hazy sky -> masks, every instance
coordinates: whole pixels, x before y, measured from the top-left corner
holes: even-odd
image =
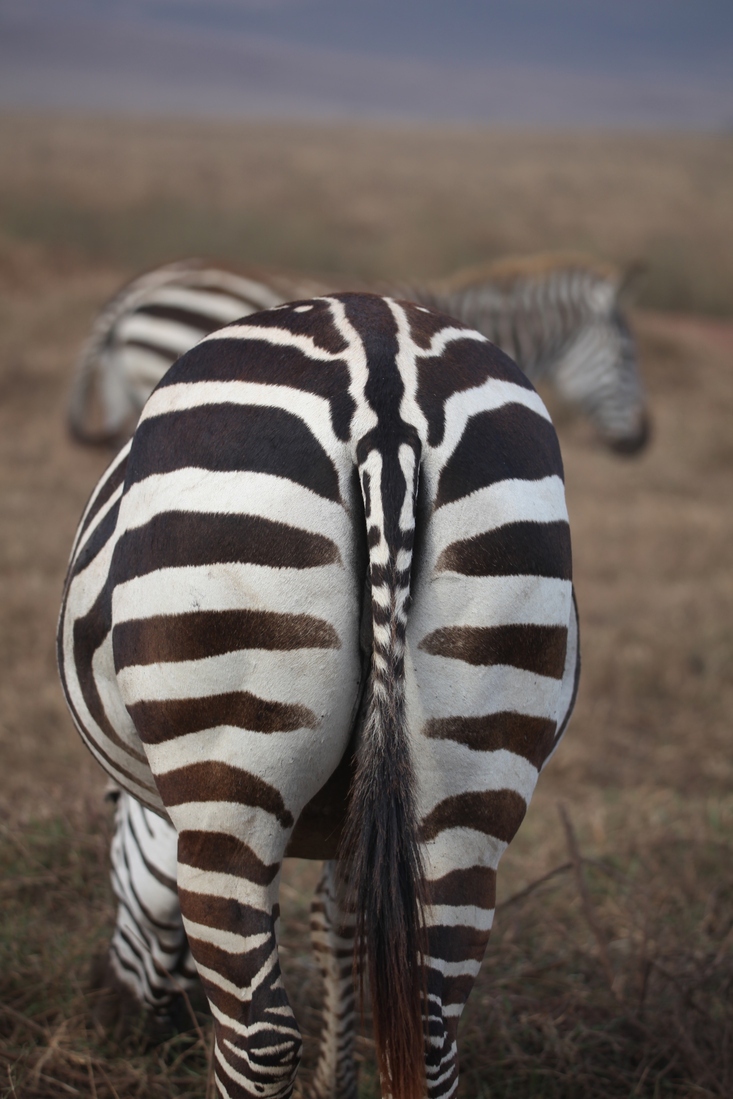
[[[636,125],[733,128],[733,0],[0,0],[0,105],[119,110],[417,118],[535,124]]]
[[[722,71],[733,67],[733,2],[729,0],[359,0],[155,0],[100,0],[94,7],[137,13],[151,19],[232,31],[265,34],[289,42],[388,56],[478,62],[510,59],[518,63],[564,64],[591,69],[599,65],[608,71],[626,71],[640,64],[680,65],[689,71],[712,65]]]

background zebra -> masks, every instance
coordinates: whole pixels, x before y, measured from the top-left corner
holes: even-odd
[[[169,819],[177,835],[177,883],[183,925],[214,1016],[216,1082],[222,1096],[291,1095],[301,1041],[281,980],[276,941],[280,865],[285,852],[327,859],[315,914],[326,979],[325,1022],[315,1087],[317,1096],[354,1096],[352,953],[353,937],[365,948],[383,1092],[399,1099],[452,1096],[457,1085],[456,1028],[486,946],[493,917],[497,863],[522,820],[540,770],[555,749],[573,707],[578,677],[577,621],[572,597],[570,543],[559,447],[545,407],[522,373],[478,332],[424,307],[363,294],[340,294],[276,308],[213,334],[177,362],[147,404],[134,438],[115,458],[87,505],[72,554],[59,624],[59,666],[67,701],[81,734],[113,779],[148,809]],[[180,937],[167,957],[183,958]]]
[[[606,443],[617,452],[631,454],[642,449],[648,438],[648,418],[634,339],[618,303],[622,280],[620,273],[582,257],[546,255],[461,272],[443,283],[412,288],[404,295],[456,317],[483,333],[513,358],[533,383],[547,382],[565,402],[580,408],[590,419]],[[263,281],[239,277],[192,260],[154,270],[126,286],[101,313],[82,352],[74,379],[68,420],[75,438],[85,442],[121,442],[130,434],[147,397],[173,361],[205,335],[239,317],[305,294],[318,293],[327,288],[269,276]],[[102,425],[92,426],[94,404],[98,405]]]
[[[629,276],[582,256],[550,254],[511,259],[487,266],[467,269],[442,282],[412,290],[410,296],[455,317],[478,329],[511,356],[534,384],[548,382],[562,400],[583,410],[609,447],[622,454],[636,454],[648,441],[649,423],[635,342],[618,300]]]
[[[271,275],[268,283],[211,266],[201,260],[190,259],[154,269],[129,283],[106,305],[93,324],[78,361],[69,401],[68,420],[71,432],[81,443],[118,443],[129,437],[153,388],[173,362],[206,335],[240,317],[274,306],[302,292],[300,287]]]

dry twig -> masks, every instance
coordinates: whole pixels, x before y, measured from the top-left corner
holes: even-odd
[[[620,1000],[615,985],[615,976],[608,952],[606,940],[597,918],[588,887],[583,873],[582,862],[574,830],[565,806],[561,802],[558,807],[566,835],[567,844],[586,921],[597,942],[600,960],[609,988],[616,998]]]

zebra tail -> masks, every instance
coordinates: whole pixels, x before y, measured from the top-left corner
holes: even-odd
[[[349,864],[351,900],[356,918],[356,964],[362,1004],[366,968],[371,994],[378,1064],[384,1093],[395,1099],[424,1099],[426,1091],[424,1026],[422,1017],[423,979],[425,882],[419,843],[419,829],[405,707],[404,654],[415,522],[415,503],[419,462],[419,443],[403,444],[389,465],[373,450],[360,468],[368,535],[373,637],[369,694],[342,851]]]

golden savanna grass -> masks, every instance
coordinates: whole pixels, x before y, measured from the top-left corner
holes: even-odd
[[[208,1025],[198,1016],[188,1035],[153,1047],[139,1029],[128,1035],[99,1033],[92,1024],[91,957],[104,943],[115,911],[106,877],[110,819],[102,800],[103,778],[71,727],[56,680],[53,640],[62,579],[77,517],[108,456],[74,446],[65,434],[64,409],[75,354],[94,312],[125,278],[152,263],[201,252],[237,263],[313,272],[333,281],[443,277],[462,265],[492,262],[506,253],[578,248],[602,262],[649,264],[634,320],[655,424],[651,449],[636,461],[618,460],[597,446],[587,425],[553,407],[563,448],[582,624],[584,671],[576,715],[499,873],[500,905],[492,942],[462,1023],[462,1095],[474,1097],[721,1097],[733,1094],[733,755],[730,717],[733,704],[733,506],[733,354],[732,141],[726,137],[545,135],[255,124],[143,123],[4,116],[0,121],[0,746],[0,1095],[24,1097],[205,1096]],[[283,943],[289,985],[306,1037],[305,1081],[312,1062],[320,988],[307,943],[307,896],[318,867],[293,862],[286,873]],[[363,1098],[376,1094],[369,1033],[360,1039]]]

